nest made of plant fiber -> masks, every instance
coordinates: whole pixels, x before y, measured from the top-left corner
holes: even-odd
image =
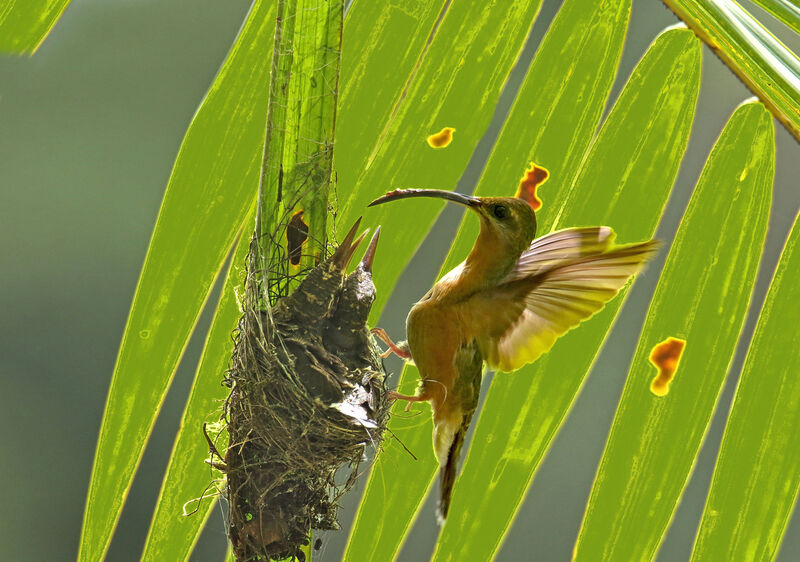
[[[388,416],[384,369],[365,323],[376,292],[370,274],[378,232],[374,236],[360,265],[347,277],[344,272],[361,238],[353,242],[357,222],[335,253],[311,270],[295,291],[278,301],[269,312],[259,311],[251,304],[258,301],[258,283],[246,283],[245,311],[240,320],[232,362],[226,381],[232,389],[224,407],[230,444],[225,455],[226,491],[230,509],[229,534],[237,561],[292,558],[305,559],[300,549],[308,543],[309,529],[337,530],[337,501],[354,482],[367,445],[379,446]]]

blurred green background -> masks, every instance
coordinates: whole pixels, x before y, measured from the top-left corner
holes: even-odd
[[[0,57],[0,311],[0,401],[6,424],[0,468],[7,484],[0,513],[0,560],[73,560],[76,555],[85,498],[103,406],[127,313],[166,182],[184,132],[248,11],[250,0],[74,0],[34,57]],[[646,308],[664,255],[636,286],[565,425],[538,474],[499,557],[510,560],[568,560]],[[201,333],[194,336],[162,411],[125,508],[107,559],[137,561],[202,341]],[[658,235],[664,240],[672,237],[708,151],[734,108],[750,94],[708,49],[704,49],[702,87],[691,142]],[[742,342],[747,343],[784,239],[800,204],[798,144],[778,125],[777,170],[769,235],[752,309]],[[734,366],[699,461],[658,560],[687,560],[700,515],[730,400],[746,346],[741,345]],[[400,335],[408,308],[432,283],[462,213],[450,205],[402,277],[380,323],[391,333]],[[534,50],[561,2],[546,0],[505,90],[494,120],[458,185],[461,191],[472,190]],[[610,106],[637,60],[658,32],[678,20],[656,0],[635,0],[627,39]],[[432,550],[436,532],[433,503],[424,508],[399,559],[421,560]],[[226,544],[221,510],[217,509],[191,560],[222,561]],[[800,560],[800,517],[793,517],[779,560]],[[320,560],[338,560],[347,532],[327,534]],[[798,37],[754,7],[753,12],[798,53]],[[358,488],[343,502],[342,521],[347,526],[358,502]],[[398,374],[400,363],[389,362],[390,370]],[[199,326],[211,320],[206,312]]]

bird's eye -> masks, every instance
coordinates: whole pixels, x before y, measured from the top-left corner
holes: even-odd
[[[499,219],[503,219],[507,217],[509,213],[507,207],[503,205],[495,205],[492,211],[494,216]]]

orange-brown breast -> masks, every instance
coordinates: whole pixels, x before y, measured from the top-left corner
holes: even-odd
[[[465,342],[462,323],[457,307],[429,298],[414,305],[407,318],[407,336],[410,350],[423,382],[421,396],[434,402],[434,409],[441,405],[452,388],[458,376],[455,363],[456,354]]]

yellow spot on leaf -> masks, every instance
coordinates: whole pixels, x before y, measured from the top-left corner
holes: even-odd
[[[443,148],[449,145],[452,141],[455,128],[449,127],[444,127],[441,131],[427,137],[428,144],[433,148]]]
[[[652,381],[650,387],[651,392],[660,397],[665,396],[669,391],[669,386],[675,375],[686,341],[678,338],[670,337],[653,347],[649,360],[659,371],[657,375]]]

